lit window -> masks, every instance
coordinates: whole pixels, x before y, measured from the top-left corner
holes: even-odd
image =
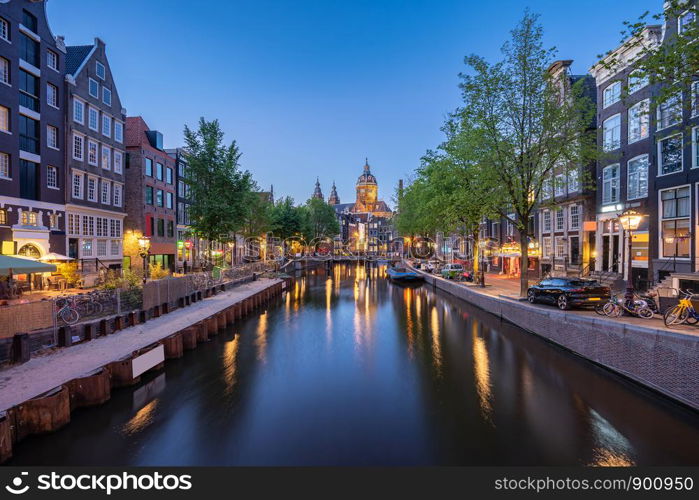
[[[603,149],[606,151],[610,151],[620,148],[621,117],[619,113],[604,121],[603,126]]]
[[[0,131],[10,132],[9,112],[8,108],[4,106],[0,106]]]
[[[83,242],[82,246],[82,256],[85,257],[91,257],[92,255],[92,245],[93,243],[91,239],[85,239],[81,241]]]
[[[22,211],[21,214],[22,214],[21,219],[21,224],[27,226],[37,226],[38,222],[37,213],[30,211]]]
[[[649,168],[648,155],[644,155],[633,159],[628,162],[627,200],[631,200],[635,199],[644,198],[648,195],[648,172]]]
[[[621,82],[618,81],[611,84],[605,89],[603,94],[604,108],[605,108],[619,101],[621,97]]]
[[[5,225],[8,223],[7,220],[7,211],[4,209],[0,209],[0,225]]]
[[[47,166],[47,187],[58,189],[58,175],[57,168],[52,166]]]

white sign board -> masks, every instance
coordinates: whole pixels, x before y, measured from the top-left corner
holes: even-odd
[[[157,347],[137,357],[132,360],[132,375],[134,379],[143,373],[164,361],[164,347],[162,344]]]

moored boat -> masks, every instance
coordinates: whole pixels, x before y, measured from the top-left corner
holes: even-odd
[[[393,281],[402,282],[414,281],[418,281],[423,279],[421,275],[416,272],[409,270],[405,268],[397,267],[393,267],[386,270],[387,277]]]

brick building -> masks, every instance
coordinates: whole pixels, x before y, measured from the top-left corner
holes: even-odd
[[[63,84],[65,71],[66,50],[62,38],[53,35],[48,25],[44,1],[17,0],[0,4],[0,242],[0,252],[7,254],[16,253],[36,257],[52,252],[65,253],[65,170],[64,115],[65,101]]]
[[[150,252],[149,261],[153,264],[160,264],[163,268],[174,271],[177,239],[176,229],[175,180],[176,160],[163,149],[163,138],[161,133],[148,127],[142,117],[126,117],[126,128],[125,141],[127,154],[125,199],[127,208],[127,214],[124,225],[124,261],[139,270],[141,259],[138,253],[138,238],[144,235],[150,238]]]
[[[66,160],[67,177],[70,181],[66,194],[67,244],[68,256],[82,261],[81,269],[87,273],[96,273],[107,268],[122,268],[122,229],[124,217],[124,170],[125,156],[124,143],[125,111],[122,107],[106,55],[104,42],[97,37],[93,45],[68,46],[66,60],[66,92],[69,112],[66,123],[66,144],[70,145]]]

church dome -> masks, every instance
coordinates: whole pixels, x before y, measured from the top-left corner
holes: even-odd
[[[359,177],[356,184],[377,184],[376,178],[370,171],[370,167],[368,163],[368,159],[366,159],[364,167],[363,172]]]

